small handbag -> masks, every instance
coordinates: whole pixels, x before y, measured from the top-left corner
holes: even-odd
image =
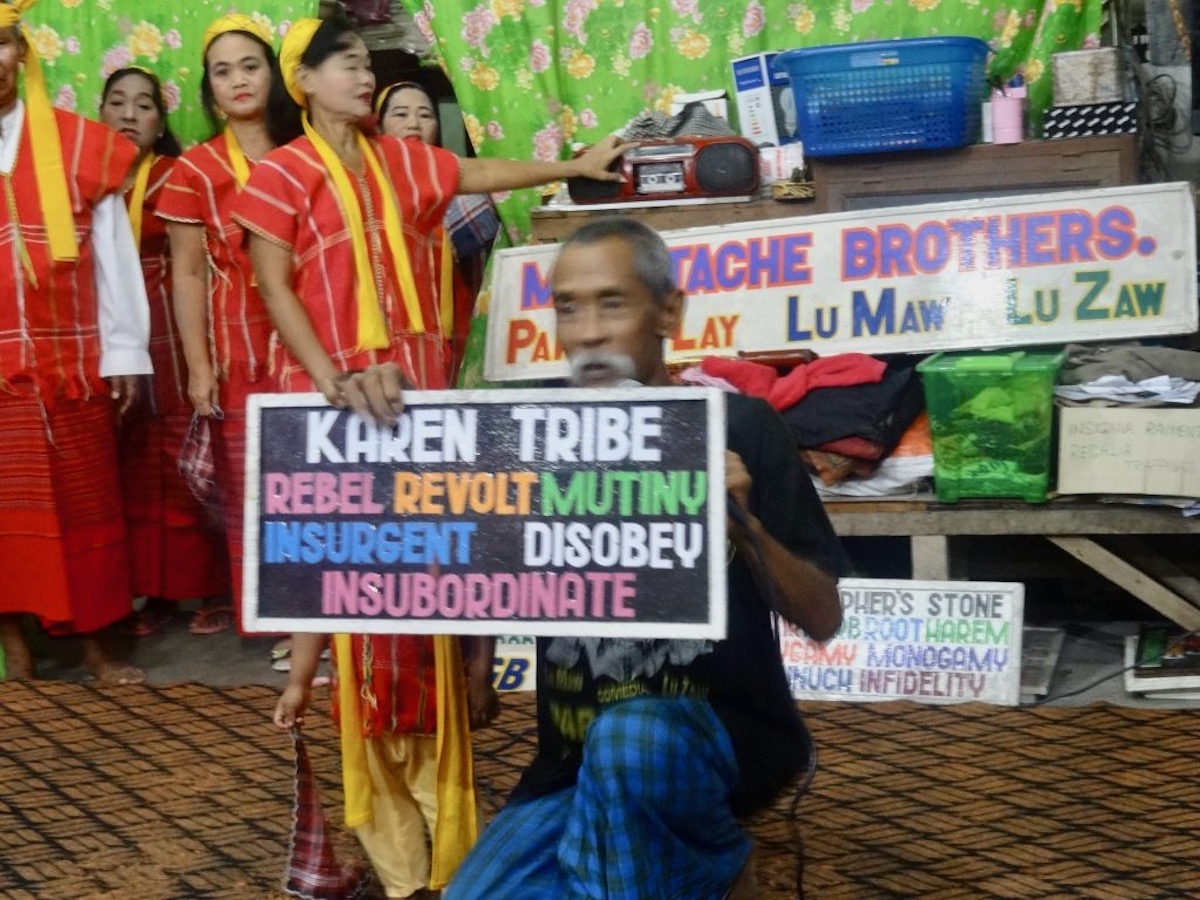
[[[216,467],[211,422],[213,418],[221,418],[220,410],[215,410],[212,418],[194,413],[179,453],[178,468],[193,495],[218,523],[222,521],[220,491],[216,476]]]

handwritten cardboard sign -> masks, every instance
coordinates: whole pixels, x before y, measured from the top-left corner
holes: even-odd
[[[317,394],[256,395],[249,401],[245,522],[244,626],[247,631],[296,632],[431,633],[721,638],[725,631],[724,403],[719,391],[709,388],[635,388],[610,391],[588,389],[410,392],[399,424],[388,429],[328,406]]]
[[[983,702],[1015,706],[1020,700],[1021,651],[1024,586],[1018,583],[901,581],[845,578],[838,584],[845,618],[837,635],[822,645],[789,628],[781,633],[781,652],[793,696],[802,699],[831,700],[885,700],[906,699],[927,703]]]
[[[674,260],[676,280],[689,299],[680,331],[667,343],[668,361],[679,363],[708,355],[735,356],[739,352],[812,350],[823,356],[846,352],[882,354],[1064,343],[1192,333],[1197,327],[1195,206],[1191,184],[1175,183],[992,198],[692,228],[662,233]],[[494,382],[562,376],[568,369],[556,341],[548,278],[558,247],[544,244],[498,252],[494,257],[484,372]]]
[[[1146,408],[1065,407],[1060,410],[1059,458],[1057,490],[1062,494],[1085,493],[1159,495],[1177,497],[1200,497],[1200,409]]]

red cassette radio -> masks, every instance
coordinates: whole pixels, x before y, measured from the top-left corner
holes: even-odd
[[[681,137],[672,139],[645,141],[623,155],[609,170],[623,174],[625,183],[604,182],[583,178],[568,179],[568,192],[573,202],[581,204],[753,195],[758,191],[760,175],[758,150],[748,139],[732,136],[715,137]]]

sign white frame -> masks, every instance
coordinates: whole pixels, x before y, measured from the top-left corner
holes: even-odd
[[[687,424],[703,416],[707,435],[688,429],[687,459],[707,474],[707,496],[704,507],[693,520],[703,524],[703,564],[680,576],[690,590],[678,592],[684,598],[700,597],[688,609],[691,617],[651,621],[584,618],[531,620],[515,617],[475,619],[304,615],[264,615],[260,603],[260,567],[264,442],[272,439],[262,424],[265,410],[332,411],[320,393],[252,394],[248,401],[244,516],[243,629],[251,633],[312,632],[539,635],[571,635],[603,637],[724,639],[727,622],[726,595],[725,408],[723,393],[715,388],[673,387],[609,389],[558,388],[497,390],[409,391],[404,396],[407,411],[427,406],[519,407],[523,406],[624,405],[631,409],[652,404],[697,410]],[[494,457],[509,453],[515,458],[515,435],[489,434],[485,452]],[[375,429],[351,411],[337,411],[339,428],[350,422],[358,429]],[[298,470],[304,468],[305,447],[289,443],[275,450],[299,456]],[[681,442],[681,435],[664,426],[661,444],[664,448]],[[371,463],[347,463],[338,471],[350,473],[364,472]],[[326,462],[311,471],[329,471],[334,464]],[[518,544],[512,554],[519,559],[522,551]],[[589,463],[597,471],[605,464]],[[589,572],[586,566],[570,571]],[[418,463],[407,465],[419,472]]]

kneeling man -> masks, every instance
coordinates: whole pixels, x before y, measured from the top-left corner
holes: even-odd
[[[819,641],[833,636],[842,622],[835,576],[845,568],[843,554],[781,418],[762,400],[730,394],[727,399],[727,490],[729,498],[728,633],[725,641],[539,638],[537,680],[539,751],[510,798],[463,864],[445,894],[446,900],[601,898],[719,898],[753,895],[750,844],[736,818],[771,803],[808,763],[808,736],[787,684],[773,627],[776,612]],[[631,219],[615,218],[591,222],[565,241],[550,278],[558,336],[578,386],[606,387],[632,380],[650,387],[669,384],[663,342],[680,324],[685,297],[675,284],[670,253],[656,232]],[[395,371],[374,368],[347,384],[346,401],[361,412],[391,422],[400,412],[402,397]]]

